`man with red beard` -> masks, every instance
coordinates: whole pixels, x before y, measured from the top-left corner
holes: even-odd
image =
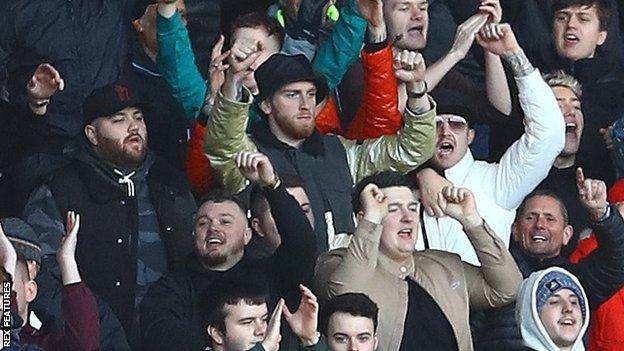
[[[192,252],[192,217],[196,207],[184,175],[166,163],[147,148],[148,136],[144,118],[145,106],[137,98],[129,86],[115,82],[95,90],[85,101],[84,139],[78,142],[72,163],[55,174],[50,180],[32,193],[25,210],[25,217],[34,228],[42,242],[43,254],[53,257],[62,237],[63,219],[60,215],[70,209],[79,212],[82,217],[81,237],[76,254],[86,284],[109,304],[123,326],[132,345],[136,339],[136,307],[145,294],[149,285],[157,280],[167,271],[181,266],[182,261]],[[48,273],[55,275],[53,267]]]
[[[408,96],[403,127],[396,133],[360,142],[333,135],[323,135],[315,129],[315,120],[320,104],[327,95],[327,86],[324,78],[312,70],[312,66],[303,55],[289,56],[276,53],[256,69],[254,74],[259,90],[258,96],[254,98],[241,82],[261,53],[255,43],[236,43],[232,48],[224,84],[216,99],[208,125],[204,147],[218,180],[227,189],[233,192],[242,191],[248,184],[236,166],[232,156],[241,151],[259,151],[268,156],[278,173],[296,174],[305,182],[315,218],[315,228],[326,227],[326,231],[317,230],[318,252],[326,251],[337,236],[344,237],[353,229],[344,223],[352,221],[352,208],[348,200],[353,183],[375,172],[389,170],[407,173],[423,163],[431,156],[434,133],[433,122],[435,106],[427,95],[424,80],[425,65],[421,54],[404,50],[395,59],[396,73]],[[250,107],[254,99],[258,100],[260,109],[264,115],[263,120],[253,125],[250,135],[245,134]]]

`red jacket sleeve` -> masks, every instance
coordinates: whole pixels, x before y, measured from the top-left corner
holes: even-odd
[[[335,134],[342,135],[343,133],[339,116],[338,108],[337,107],[334,99],[331,95],[325,105],[318,114],[315,120],[316,128],[323,134]]]
[[[191,140],[189,142],[187,154],[187,158],[185,162],[185,171],[193,192],[196,196],[200,196],[206,193],[210,189],[215,186],[216,182],[213,176],[211,165],[203,150],[203,138],[206,131],[206,127],[196,120],[193,125]]]
[[[362,59],[365,81],[364,94],[362,103],[348,129],[345,136],[350,139],[365,139],[394,134],[400,129],[402,121],[402,115],[398,110],[398,95],[397,81],[394,74],[392,49],[390,44],[383,49],[375,52],[362,51]]]
[[[62,350],[91,351],[100,350],[100,331],[99,314],[96,299],[89,288],[82,282],[62,287],[62,299],[63,317],[65,320],[65,325],[61,334],[51,336],[48,340],[48,345],[39,345],[46,350]]]

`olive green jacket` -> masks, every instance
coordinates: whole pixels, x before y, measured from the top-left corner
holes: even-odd
[[[400,130],[394,135],[387,135],[360,142],[339,137],[347,156],[348,166],[354,183],[374,173],[390,170],[407,173],[419,166],[432,156],[436,137],[434,120],[435,114],[435,102],[431,99],[432,109],[422,114],[416,114],[406,109],[404,116],[404,123]],[[246,133],[250,106],[253,101],[252,95],[244,87],[242,102],[229,101],[220,93],[217,97],[208,122],[204,142],[204,150],[210,161],[217,179],[224,188],[235,193],[242,191],[248,183],[239,171],[233,159],[236,153],[244,151],[257,152],[257,147]]]

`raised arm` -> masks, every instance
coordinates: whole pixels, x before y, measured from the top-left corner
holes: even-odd
[[[473,44],[477,33],[487,21],[488,14],[479,13],[468,18],[465,22],[458,26],[454,42],[448,53],[429,67],[426,72],[425,79],[427,83],[428,90],[432,91],[449,71],[460,61],[465,57]]]
[[[447,186],[438,194],[438,204],[441,210],[447,215],[461,223],[463,228],[475,250],[482,267],[477,267],[463,262],[471,308],[476,310],[502,306],[512,302],[517,294],[519,286],[522,281],[522,276],[514,260],[505,245],[485,222],[477,211],[474,196],[468,189]]]
[[[387,213],[388,200],[376,184],[368,184],[360,194],[363,216],[359,221],[352,239],[342,260],[335,270],[330,275],[328,280],[322,288],[328,297],[351,291],[363,291],[374,275],[378,263],[380,238],[383,229],[381,222]]]
[[[435,137],[435,106],[426,93],[426,85],[424,81],[425,64],[421,54],[404,50],[394,57],[395,73],[398,79],[405,83],[408,99],[404,115],[404,123],[400,130],[394,135],[388,135],[360,142],[341,139],[346,151],[350,170],[355,183],[366,176],[378,171],[391,170],[406,173],[414,169],[430,158],[433,152]]]
[[[362,46],[367,25],[365,18],[363,18],[358,9],[359,3],[366,6],[370,0],[349,0],[348,4],[342,10],[340,14],[340,18],[336,23],[331,35],[320,47],[313,62],[314,69],[326,77],[330,91],[334,89],[339,85],[348,69],[359,57]]]
[[[513,209],[518,206],[524,197],[530,192],[547,176],[554,161],[563,148],[565,137],[565,125],[563,117],[551,88],[544,82],[538,70],[533,67],[517,42],[511,27],[507,24],[500,24],[499,28],[501,34],[499,38],[492,37],[481,43],[485,50],[500,56],[510,66],[518,86],[520,103],[525,115],[525,133],[511,146],[507,150],[498,164],[493,195],[498,205],[507,209]]]
[[[280,294],[286,298],[290,303],[295,303],[299,296],[299,284],[311,285],[316,257],[316,234],[298,202],[286,191],[286,187],[282,184],[268,157],[261,153],[243,152],[236,155],[235,159],[241,173],[250,181],[263,189],[279,234],[281,238],[281,244],[273,254],[273,264],[277,277],[276,281],[280,287]]]
[[[75,256],[76,247],[78,239],[78,233],[80,226],[80,216],[72,211],[68,211],[66,222],[66,234],[56,255],[60,270],[63,284],[62,299],[63,318],[65,321],[64,330],[49,341],[55,346],[49,345],[51,349],[66,349],[91,351],[100,349],[100,328],[98,307],[96,299],[90,289],[82,282]]]
[[[28,99],[28,105],[31,111],[36,115],[40,116],[45,115],[52,96],[58,91],[64,90],[65,84],[63,79],[55,68],[49,64],[45,63],[39,65],[36,69],[33,75],[28,82],[26,86],[26,90]]]
[[[250,106],[253,100],[251,93],[242,86],[242,80],[259,55],[258,42],[242,41],[237,41],[232,48],[229,58],[229,67],[226,71],[225,82],[215,101],[215,105],[211,111],[211,117],[206,126],[206,134],[204,140],[204,150],[209,159],[217,181],[230,192],[237,193],[246,188],[247,182],[240,172],[233,158],[237,153],[245,151],[256,152],[257,148],[246,133]]]
[[[587,289],[592,308],[596,308],[624,286],[624,235],[624,220],[621,213],[624,209],[622,205],[610,205],[607,201],[607,193],[605,184],[602,180],[586,179],[581,168],[579,168],[576,175],[580,201],[587,210],[590,218],[590,224],[595,233],[598,244],[598,248],[576,266],[576,274],[582,281],[583,286]]]
[[[194,120],[199,114],[204,103],[207,87],[196,65],[195,60],[187,30],[180,14],[176,9],[175,0],[159,0],[157,24],[157,36],[159,48],[157,63],[164,77],[171,87],[174,98],[180,103],[188,120]]]
[[[509,116],[512,111],[512,105],[509,86],[508,85],[507,79],[500,56],[494,54],[486,50],[484,52],[486,93],[489,101],[497,110],[505,115]],[[482,0],[479,9],[479,13],[484,13],[489,15],[488,23],[479,31],[476,39],[479,44],[487,38],[499,38],[501,35],[499,24],[502,18],[502,8],[499,0]]]

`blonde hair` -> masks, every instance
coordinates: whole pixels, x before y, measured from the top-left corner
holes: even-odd
[[[579,100],[582,96],[582,87],[578,80],[571,75],[567,74],[562,70],[557,70],[550,73],[544,74],[543,77],[544,81],[551,87],[559,86],[568,88],[576,95]]]

